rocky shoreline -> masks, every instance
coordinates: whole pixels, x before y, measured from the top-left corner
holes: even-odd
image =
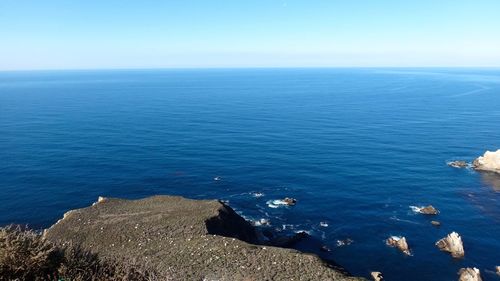
[[[500,149],[494,151],[486,151],[483,155],[476,158],[472,163],[468,163],[463,160],[457,160],[448,162],[447,164],[452,167],[457,168],[465,168],[470,167],[474,169],[474,170],[487,172],[500,173]]]
[[[158,271],[174,280],[366,280],[362,278],[352,277],[341,268],[322,260],[315,255],[302,253],[292,249],[276,247],[293,245],[295,239],[302,239],[303,235],[288,237],[277,237],[264,245],[259,239],[255,228],[228,206],[218,200],[194,200],[173,196],[155,196],[137,200],[131,200],[100,198],[96,203],[89,207],[68,212],[55,224],[44,232],[44,238],[61,245],[71,244],[78,245],[105,258],[120,258],[135,257],[154,265]]]

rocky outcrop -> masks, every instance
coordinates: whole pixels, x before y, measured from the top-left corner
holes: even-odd
[[[422,214],[429,215],[436,215],[440,212],[438,210],[431,205],[421,208],[419,212]]]
[[[469,164],[465,161],[457,160],[459,161],[452,161],[447,163],[447,165],[448,165],[455,168],[466,168],[468,165]]]
[[[500,173],[500,149],[498,149],[498,150],[494,152],[490,151],[486,151],[483,156],[481,156],[474,160],[472,165],[474,169],[482,171],[490,171]]]
[[[461,268],[458,273],[459,275],[459,281],[482,281],[479,269],[475,268]]]
[[[297,200],[293,198],[285,197],[287,198],[283,199],[283,201],[286,205],[290,206],[294,206],[297,202]]]
[[[127,200],[106,198],[89,207],[72,211],[63,219],[45,231],[44,237],[61,245],[69,243],[83,247],[105,258],[133,258],[146,261],[156,267],[158,271],[174,280],[337,280],[364,280],[359,278],[351,277],[331,266],[314,255],[301,253],[294,250],[254,244],[257,240],[257,236],[252,225],[234,212],[230,207],[216,200],[191,200],[179,197],[165,196],[156,196],[138,200]]]
[[[420,206],[422,207],[414,206],[410,206],[410,210],[411,209],[416,213],[418,213],[426,215],[435,215],[439,214],[439,212],[436,208],[431,205],[427,205],[429,206]]]
[[[391,236],[386,240],[386,244],[392,247],[396,247],[397,248],[404,253],[404,254],[409,255],[411,254],[405,237]]]
[[[431,221],[431,223],[432,225],[437,227],[441,226],[441,223],[438,221],[433,221],[435,220]]]
[[[452,232],[445,237],[436,242],[436,246],[442,251],[444,251],[448,252],[455,258],[460,258],[464,257],[464,250],[462,240],[459,234],[455,232]]]
[[[376,272],[371,272],[371,275],[374,281],[380,281],[384,280],[381,272],[380,272],[374,271]]]

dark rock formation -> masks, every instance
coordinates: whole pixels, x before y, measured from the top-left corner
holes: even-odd
[[[459,275],[459,281],[482,281],[479,269],[475,268],[461,268],[458,273]]]
[[[270,245],[278,247],[290,247],[299,242],[299,241],[309,237],[309,236],[310,235],[305,232],[302,231],[291,235],[283,235],[272,238],[268,243]]]
[[[441,251],[445,251],[450,253],[454,258],[460,258],[464,257],[464,250],[462,240],[458,233],[454,232],[452,232],[445,237],[436,242],[436,245]]]
[[[68,212],[60,221],[45,231],[44,236],[55,243],[79,245],[105,258],[132,258],[144,260],[152,264],[163,274],[170,276],[172,280],[332,280],[363,280],[348,276],[341,271],[333,268],[314,255],[301,253],[294,250],[262,245],[249,244],[258,240],[254,228],[225,204],[214,200],[190,200],[179,197],[163,196],[155,196],[139,200],[124,200],[107,198],[92,206]]]

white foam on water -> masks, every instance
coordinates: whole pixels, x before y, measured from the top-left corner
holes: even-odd
[[[319,226],[320,225],[322,227],[328,227],[329,226],[327,222],[320,222]]]
[[[256,226],[269,225],[270,225],[270,223],[268,219],[262,218],[258,220],[256,220],[252,223]]]
[[[252,192],[252,196],[256,198],[259,198],[265,196],[264,193],[258,192],[254,192],[253,194]]]
[[[270,200],[265,203],[269,206],[267,207],[273,208],[277,208],[289,205],[284,201],[282,200]]]
[[[403,237],[399,236],[391,236],[389,237],[395,241],[398,241]]]
[[[421,211],[422,207],[413,206],[409,206],[409,207],[413,212],[417,213],[421,213]]]

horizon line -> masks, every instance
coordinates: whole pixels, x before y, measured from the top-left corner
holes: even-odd
[[[113,68],[115,67],[92,68],[44,68],[22,69],[0,69],[0,73],[3,72],[41,72],[48,71],[46,72],[57,71],[129,71],[168,70],[207,70],[242,69],[240,70],[249,69],[385,69],[460,69],[500,69],[500,66],[472,66],[468,65],[462,66],[448,66],[445,65],[441,66],[192,66],[162,67],[122,67]]]

